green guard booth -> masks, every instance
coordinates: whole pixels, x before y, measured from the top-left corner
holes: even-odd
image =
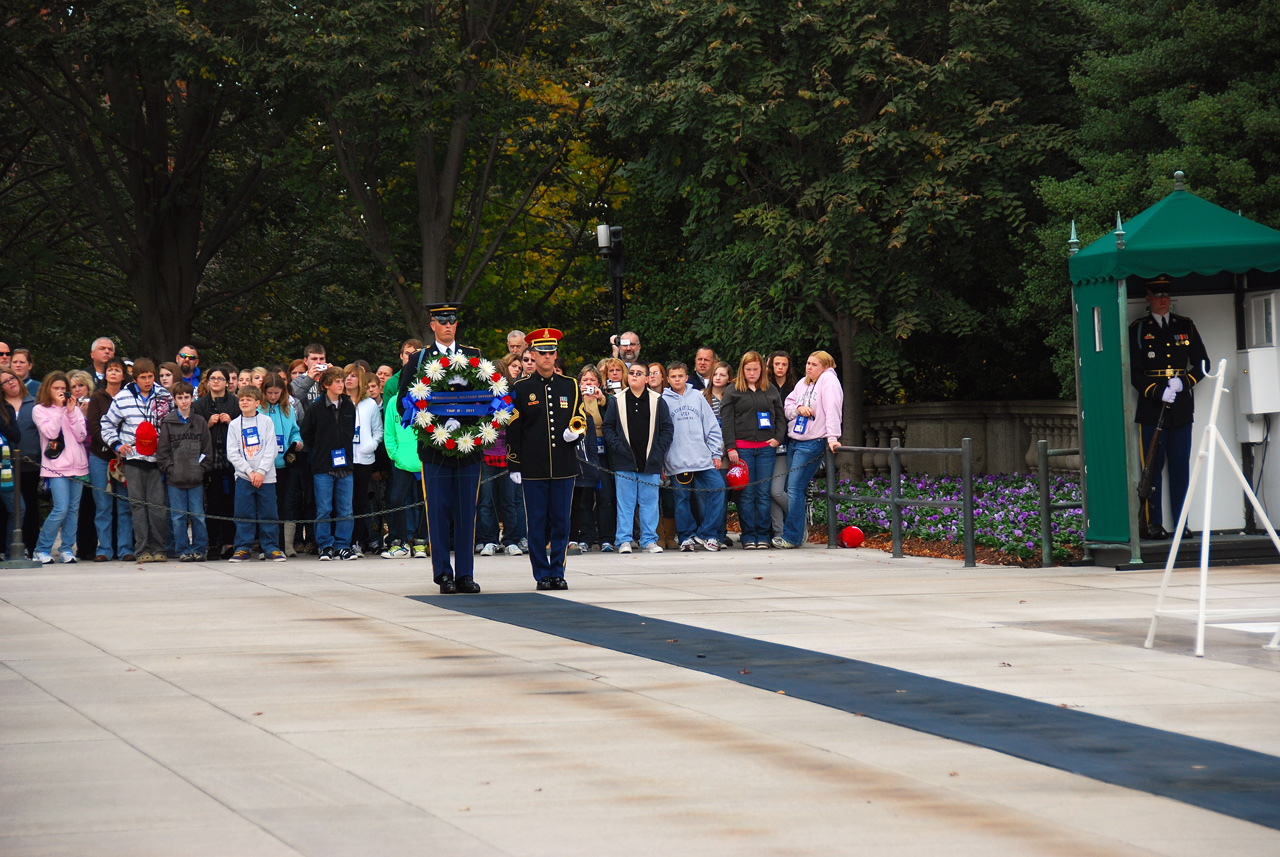
[[[1085,542],[1096,556],[1117,556],[1123,549],[1131,562],[1139,561],[1137,482],[1140,477],[1137,434],[1133,423],[1135,394],[1129,382],[1130,362],[1127,331],[1134,300],[1145,292],[1145,281],[1163,274],[1173,279],[1173,295],[1210,296],[1222,312],[1204,318],[1198,313],[1194,319],[1203,336],[1205,323],[1219,326],[1219,340],[1229,336],[1238,350],[1244,348],[1243,297],[1250,288],[1277,288],[1275,272],[1280,271],[1280,233],[1187,192],[1179,170],[1172,193],[1125,223],[1117,215],[1117,229],[1078,251],[1073,229],[1069,267],[1078,358],[1079,414],[1085,500]],[[1228,355],[1209,349],[1212,362]],[[1197,422],[1205,417],[1203,409],[1197,408]]]

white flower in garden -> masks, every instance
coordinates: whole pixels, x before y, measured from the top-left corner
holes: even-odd
[[[503,396],[508,390],[508,383],[505,378],[490,384],[490,391],[497,396]]]
[[[469,452],[475,447],[475,438],[469,434],[463,434],[458,439],[458,447],[461,452]]]
[[[426,375],[433,381],[437,381],[441,379],[445,373],[438,360],[433,360],[426,366]]]
[[[479,364],[478,371],[485,376],[491,376],[496,370],[495,364],[486,359],[482,359]]]
[[[430,390],[429,386],[421,381],[417,381],[410,389],[411,396],[416,400],[420,400],[429,398]]]
[[[484,423],[478,429],[478,434],[480,441],[487,445],[494,443],[498,435],[498,431],[493,427],[491,423]]]
[[[442,426],[436,425],[432,431],[432,440],[436,445],[443,446],[448,438],[450,433]]]

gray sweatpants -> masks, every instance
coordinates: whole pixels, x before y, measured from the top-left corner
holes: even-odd
[[[158,467],[136,464],[126,461],[125,472],[127,482],[133,522],[133,542],[135,554],[150,553],[164,556],[167,530],[166,495],[162,475]],[[148,507],[142,503],[153,504]]]

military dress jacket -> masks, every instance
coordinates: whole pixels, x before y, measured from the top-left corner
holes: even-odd
[[[1139,394],[1134,422],[1146,425],[1156,425],[1162,406],[1162,397],[1170,378],[1176,376],[1182,378],[1183,390],[1166,410],[1165,427],[1175,428],[1191,424],[1194,412],[1193,388],[1204,376],[1203,366],[1209,361],[1206,350],[1192,319],[1170,313],[1167,330],[1149,313],[1130,324],[1129,337],[1132,384]]]
[[[508,468],[522,474],[523,479],[540,480],[576,478],[580,472],[575,446],[582,438],[569,443],[564,440],[563,433],[572,423],[580,434],[584,431],[585,417],[579,385],[571,378],[554,374],[548,379],[536,373],[514,384],[512,392],[513,419],[507,426],[506,435]]]
[[[408,365],[399,373],[400,379],[394,402],[397,415],[403,415],[402,399],[415,382],[424,376],[424,364],[443,355],[445,351],[439,347],[438,343],[433,342],[412,356]],[[422,442],[420,437],[418,446],[420,459],[438,465],[455,466],[479,459],[483,454],[483,449],[478,445],[473,453],[462,457],[446,455],[436,450],[432,444]],[[475,357],[484,359],[479,349],[455,342],[455,350],[466,358]],[[475,388],[469,382],[461,385],[452,385],[451,389],[458,391],[470,391]],[[465,424],[478,422],[477,418],[461,417],[458,422]]]

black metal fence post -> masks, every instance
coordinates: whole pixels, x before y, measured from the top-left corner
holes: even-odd
[[[897,558],[903,558],[902,531],[902,518],[900,501],[901,497],[901,461],[899,455],[900,442],[898,438],[891,438],[889,457],[890,461],[890,492],[892,547],[892,557]]]
[[[1048,448],[1047,440],[1042,439],[1037,441],[1038,484],[1039,490],[1040,533],[1042,546],[1042,567],[1050,567],[1052,563],[1052,546]]]
[[[973,483],[972,462],[972,438],[964,437],[961,444],[962,456],[963,522],[964,528],[964,567],[976,567],[976,557],[974,523]]]
[[[828,537],[827,548],[832,549],[839,547],[838,540],[838,530],[836,518],[837,507],[835,497],[837,484],[835,467],[836,461],[835,455],[828,444],[824,452],[826,471],[826,477],[827,533]]]

